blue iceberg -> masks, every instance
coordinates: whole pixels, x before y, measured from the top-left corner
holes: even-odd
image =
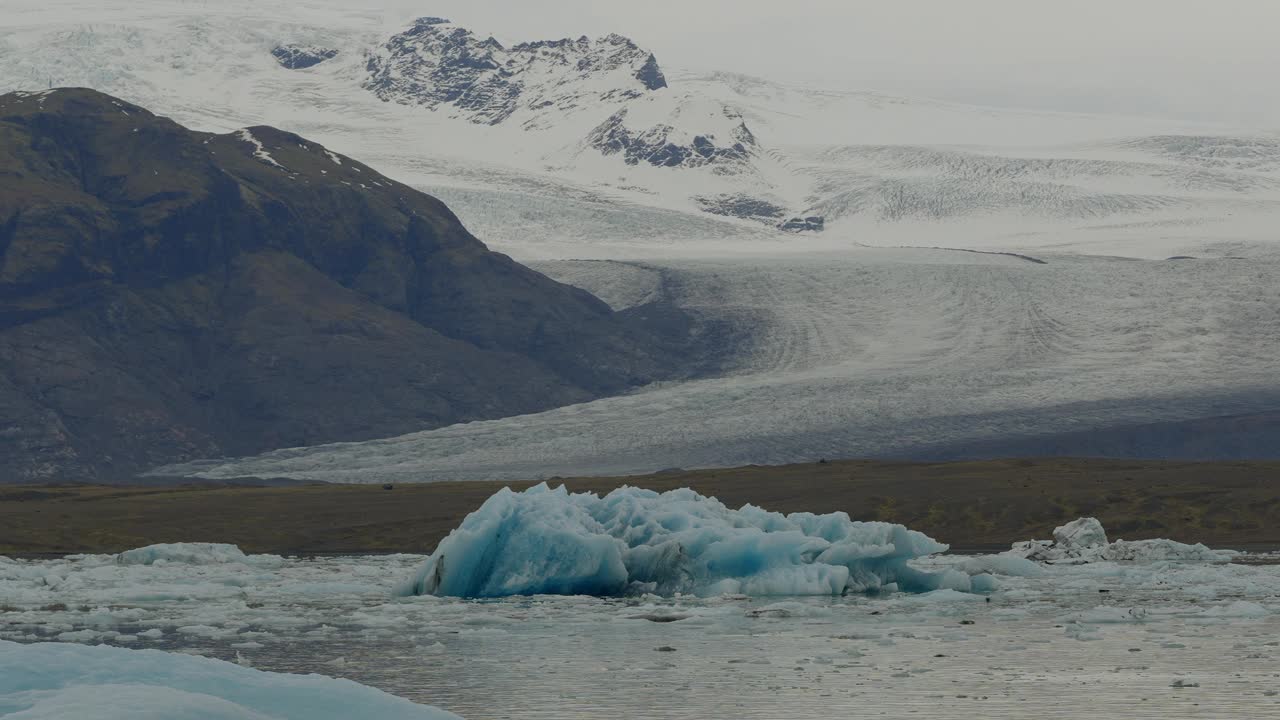
[[[542,594],[614,596],[639,593],[713,595],[830,595],[898,590],[918,593],[946,588],[966,592],[995,589],[995,580],[985,573],[974,576],[955,570],[927,572],[909,566],[909,560],[948,550],[948,546],[895,523],[853,521],[843,512],[820,515],[805,513],[780,514],[749,505],[736,510],[686,488],[662,493],[625,486],[602,497],[592,493],[569,493],[563,486],[552,490],[544,483],[519,493],[505,488],[491,497],[446,538],[416,573],[398,588],[398,594],[482,598]]]

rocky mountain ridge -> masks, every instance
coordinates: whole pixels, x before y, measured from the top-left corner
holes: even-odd
[[[548,110],[563,113],[595,109],[599,103],[616,104],[668,86],[655,57],[621,35],[613,34],[594,40],[585,37],[519,43],[508,48],[492,37],[483,38],[442,18],[425,17],[369,53],[366,64],[369,77],[363,86],[382,99],[447,112],[475,123],[498,124],[515,117],[529,127]]]
[[[0,95],[0,465],[7,481],[55,477],[112,478],[177,460],[235,454],[335,440],[365,439],[466,421],[533,412],[617,392],[679,373],[693,326],[681,315],[653,307],[619,314],[585,291],[563,285],[484,247],[441,202],[292,133],[258,126],[222,135],[194,132],[130,103],[87,89]]]

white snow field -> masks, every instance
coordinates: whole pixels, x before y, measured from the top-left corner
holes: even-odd
[[[1280,136],[1273,131],[1138,118],[1013,111],[864,92],[821,90],[726,73],[663,68],[667,87],[652,88],[631,74],[647,53],[613,38],[525,47],[506,37],[493,61],[522,62],[521,93],[510,104],[506,86],[443,103],[431,78],[446,37],[484,54],[494,47],[459,25],[413,22],[426,9],[399,3],[394,11],[328,0],[291,3],[48,0],[8,0],[0,28],[0,91],[80,84],[113,93],[197,128],[225,131],[266,123],[299,133],[441,198],[489,245],[625,309],[660,300],[703,317],[721,373],[536,415],[455,426],[388,440],[300,449],[162,469],[165,474],[290,476],[349,482],[542,477],[869,456],[944,458],[1007,454],[1058,454],[1238,457],[1280,444],[1274,359],[1280,349],[1280,230]],[[632,149],[694,148],[700,136],[722,152],[735,137],[744,149],[705,161],[695,154],[671,167],[626,160]],[[335,53],[308,67],[290,70],[271,53],[284,44],[294,53]],[[823,231],[782,232],[779,221],[821,215]],[[1237,427],[1206,419],[1267,414],[1273,419]],[[388,69],[373,88],[369,59]]]
[[[267,671],[313,673],[341,677],[472,718],[588,719],[642,716],[655,720],[859,716],[978,718],[1259,718],[1280,716],[1280,557],[1230,553],[1208,557],[1194,548],[1124,560],[1086,558],[1065,562],[1029,562],[1018,548],[1002,555],[921,557],[909,562],[919,573],[996,574],[1000,587],[991,592],[863,593],[818,597],[632,594],[619,597],[529,595],[477,601],[396,593],[427,558],[409,555],[299,558],[247,555],[237,560],[190,545],[150,564],[127,564],[108,554],[37,560],[0,558],[0,717],[51,717],[94,692],[103,708],[164,702],[210,710],[199,718],[433,717],[427,709],[394,703],[373,691],[320,678],[272,676],[196,658],[129,652],[84,644],[157,649],[212,657]],[[1086,519],[1055,532],[1060,546],[1107,547],[1073,532]],[[278,712],[301,693],[319,710],[313,716]],[[673,523],[684,505],[675,500],[649,518]],[[341,714],[355,700],[388,711]],[[548,556],[564,547],[546,544]]]
[[[1261,130],[1150,119],[999,110],[875,93],[811,89],[728,73],[665,69],[667,87],[650,88],[627,72],[648,53],[609,36],[580,51],[546,44],[535,52],[514,44],[541,38],[501,38],[502,52],[459,25],[431,23],[432,35],[402,37],[422,8],[406,3],[380,3],[375,7],[323,0],[284,5],[233,0],[216,3],[105,0],[8,0],[0,33],[0,91],[83,85],[115,94],[194,127],[225,132],[264,123],[299,133],[442,197],[481,239],[519,259],[737,254],[754,250],[845,248],[855,244],[1068,250],[1152,258],[1275,243],[1274,220],[1280,198],[1280,134]],[[498,92],[484,85],[447,103],[432,82],[450,47],[476,54],[521,52],[519,87]],[[661,140],[675,147],[690,148],[698,136],[723,149],[742,125],[751,133],[742,152],[727,158],[660,166],[591,144],[591,139],[619,113],[631,141]],[[335,54],[307,68],[289,69],[271,54],[279,46],[329,50]],[[826,219],[823,233],[781,233],[774,228],[781,220],[811,215]],[[466,66],[438,83],[477,81]],[[409,39],[399,56],[389,58],[396,37]],[[597,57],[612,52],[619,69]]]
[[[456,715],[415,703],[353,682],[312,675],[266,673],[215,659],[171,654],[160,651],[50,643],[22,644],[0,640],[0,716],[20,720],[347,720],[358,717],[385,720],[459,720]]]

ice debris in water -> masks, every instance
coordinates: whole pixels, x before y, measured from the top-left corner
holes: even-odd
[[[115,563],[122,565],[152,565],[158,562],[203,565],[234,563],[261,565],[276,564],[283,560],[277,555],[247,555],[235,545],[222,543],[166,543],[151,545],[122,552],[115,556]]]
[[[203,720],[345,720],[356,717],[384,720],[459,720],[458,716],[350,681],[321,676],[268,673],[214,659],[156,651],[55,643],[22,644],[0,640],[0,713],[31,720],[90,718],[97,720],[196,718]]]
[[[563,486],[552,490],[544,483],[520,493],[505,488],[491,497],[444,540],[417,572],[399,588],[399,594],[480,597],[543,594],[611,596],[632,593],[716,595],[835,595],[852,592],[901,590],[915,592],[949,589],[970,592],[995,590],[998,584],[989,574],[972,574],[953,569],[929,573],[907,565],[911,559],[945,551],[949,547],[900,525],[878,522],[854,522],[843,512],[820,515],[806,513],[778,514],[748,504],[737,511],[686,488],[662,493],[625,486],[602,497],[592,493],[570,494]]]
[[[1143,563],[1164,562],[1195,563],[1200,564],[1230,562],[1238,553],[1227,550],[1213,550],[1202,544],[1189,545],[1165,539],[1109,542],[1104,527],[1095,517],[1080,518],[1054,530],[1052,541],[1034,540],[1015,543],[1002,557],[1022,558],[1048,564],[1079,564],[1103,561]]]

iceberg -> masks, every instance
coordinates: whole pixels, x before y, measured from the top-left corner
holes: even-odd
[[[15,720],[65,720],[69,718],[91,718],[98,720],[346,720],[357,717],[384,720],[460,720],[459,716],[350,681],[322,676],[266,673],[215,659],[156,651],[56,643],[22,644],[0,640],[0,715]]]
[[[785,515],[748,505],[736,510],[686,488],[660,493],[625,486],[601,497],[593,493],[571,493],[563,486],[553,489],[544,483],[519,493],[503,488],[472,513],[438,547],[417,572],[397,589],[397,594],[484,598],[539,594],[611,596],[647,593],[662,595],[825,595],[898,590],[920,593],[944,588],[968,593],[995,588],[993,577],[950,569],[929,573],[909,566],[909,560],[946,551],[948,546],[900,525],[881,522],[854,522],[843,512],[820,515],[801,512]]]
[[[1045,564],[1081,564],[1093,562],[1123,562],[1141,564],[1168,562],[1195,564],[1217,564],[1229,562],[1240,553],[1228,550],[1215,550],[1199,543],[1191,545],[1165,539],[1109,542],[1103,524],[1094,517],[1078,519],[1055,529],[1053,541],[1033,540],[1015,543],[1003,556],[1014,558],[1021,558]]]
[[[247,555],[234,544],[185,542],[155,544],[122,552],[114,556],[117,565],[153,565],[159,562],[180,564],[203,565],[234,563],[266,565],[275,564],[283,560],[277,555]]]

